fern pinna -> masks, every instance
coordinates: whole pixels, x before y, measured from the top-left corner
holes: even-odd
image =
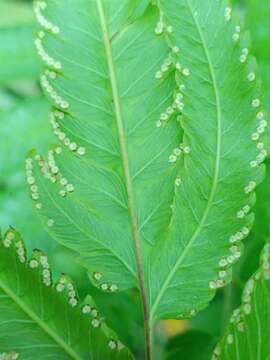
[[[261,255],[261,259],[259,269],[251,277],[246,284],[243,293],[241,306],[233,311],[228,328],[223,338],[216,347],[213,353],[212,360],[247,359],[247,360],[258,359],[268,359],[270,352],[270,346],[268,337],[270,322],[269,312],[270,306],[270,245],[268,242],[264,247]]]
[[[76,360],[87,359],[129,360],[133,357],[106,325],[103,318],[99,313],[91,297],[87,296],[83,301],[79,301],[79,297],[75,286],[67,274],[63,274],[55,282],[47,256],[39,250],[35,250],[31,257],[27,257],[25,246],[20,234],[11,228],[0,240],[0,321],[1,325],[0,334],[0,360],[29,359],[72,359]]]

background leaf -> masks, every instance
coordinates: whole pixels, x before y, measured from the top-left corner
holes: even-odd
[[[268,339],[270,324],[270,281],[270,245],[266,244],[262,253],[261,260],[261,264],[259,269],[248,281],[244,290],[242,298],[242,305],[233,312],[229,326],[223,339],[214,351],[213,359],[245,359],[249,360],[258,359],[268,359],[270,352],[270,345]]]
[[[29,236],[29,247],[33,248],[38,247],[42,242],[45,247],[44,250],[49,250],[46,247],[46,239],[48,236],[40,227],[39,221],[30,220],[33,215],[32,205],[27,192],[27,186],[25,182],[24,159],[29,147],[39,146],[43,152],[53,139],[49,131],[49,126],[47,118],[49,113],[49,107],[47,102],[42,99],[33,99],[35,100],[19,101],[9,109],[0,113],[0,126],[2,138],[9,139],[9,141],[1,142],[0,147],[0,172],[1,192],[0,190],[1,205],[0,220],[3,227],[7,227],[12,224],[21,230],[25,237]]]
[[[6,64],[0,68],[0,85],[10,84],[12,82],[21,80],[38,79],[41,67],[33,44],[34,26],[29,26],[19,27],[17,26],[4,28],[0,29],[0,39],[1,43],[0,52],[0,58],[1,64]]]
[[[79,305],[76,289],[67,275],[62,275],[54,285],[51,276],[51,271],[47,256],[36,250],[28,262],[23,241],[18,233],[11,229],[7,233],[0,244],[0,305],[1,309],[0,352],[6,352],[13,351],[19,354],[19,359],[32,359],[36,358],[43,359],[50,357],[60,359],[131,359],[129,352],[120,344],[113,333],[107,328],[94,305],[92,300],[89,296]]]
[[[215,343],[215,339],[210,334],[192,330],[182,335],[176,337],[170,340],[167,345],[165,351],[165,360],[173,360],[182,358],[192,360],[209,360],[211,357]]]
[[[31,6],[31,1],[6,0],[1,0],[0,7],[1,12],[0,21],[0,28],[16,25],[23,26],[28,25],[33,23],[34,18]]]

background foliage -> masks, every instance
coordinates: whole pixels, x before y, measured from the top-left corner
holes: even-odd
[[[36,27],[31,5],[31,1],[15,0],[0,0],[0,137],[0,223],[4,230],[10,225],[14,226],[22,233],[29,251],[37,247],[46,252],[55,270],[56,277],[61,271],[68,271],[79,283],[79,292],[84,295],[89,284],[87,277],[79,264],[73,261],[72,253],[59,245],[44,231],[32,208],[26,186],[24,172],[24,158],[29,149],[34,148],[45,150],[53,141],[48,120],[49,106],[40,89],[39,76],[41,65],[34,48],[33,40]],[[168,359],[174,359],[178,352],[193,360],[209,359],[218,337],[224,333],[231,311],[239,305],[244,284],[258,266],[260,253],[269,236],[270,227],[270,161],[267,159],[267,177],[265,182],[257,188],[256,221],[251,234],[247,240],[245,254],[235,269],[232,284],[219,291],[209,307],[194,318],[192,322],[178,321],[167,321],[159,324],[157,330],[160,349],[166,344],[165,355]],[[118,333],[120,337],[136,354],[140,353],[143,341],[138,294],[133,291],[121,294],[105,295],[93,287],[91,292],[110,326]],[[270,28],[269,24],[270,12],[270,3],[265,0],[233,0],[235,5],[249,28],[253,46],[252,51],[256,56],[263,81],[265,108],[270,114]],[[201,345],[199,354],[192,348],[193,342]]]

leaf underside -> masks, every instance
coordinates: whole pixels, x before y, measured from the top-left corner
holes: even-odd
[[[49,358],[56,359],[85,359],[89,360],[120,359],[132,359],[131,355],[116,338],[112,331],[108,329],[103,320],[98,313],[90,296],[86,297],[83,303],[79,303],[78,296],[75,288],[68,276],[62,275],[57,283],[53,284],[51,272],[47,257],[39,251],[35,250],[31,258],[27,259],[23,241],[18,233],[11,228],[0,241],[0,355],[10,356],[10,359],[45,359]]]
[[[261,360],[268,360],[270,356],[269,331],[270,331],[270,314],[269,316],[270,305],[270,245],[266,244],[262,252],[260,269],[248,280],[242,296],[242,305],[233,312],[230,323],[222,341],[218,345],[215,350],[212,359],[217,360],[241,359],[252,360],[256,359]]]
[[[36,2],[37,17],[44,29],[38,34],[38,46],[40,54],[47,66],[41,80],[46,93],[52,98],[54,108],[51,117],[53,129],[61,144],[51,149],[46,162],[33,152],[34,164],[29,167],[28,174],[38,187],[34,192],[35,204],[45,226],[58,241],[77,252],[95,284],[105,290],[138,287],[138,248],[144,274],[151,319],[192,316],[210,301],[218,287],[225,285],[230,279],[230,267],[241,255],[241,240],[249,233],[254,217],[249,213],[254,201],[253,190],[263,177],[264,148],[261,143],[257,149],[251,138],[264,119],[260,109],[259,88],[256,80],[249,81],[256,70],[254,62],[248,55],[246,37],[240,33],[237,41],[233,41],[237,24],[228,9],[227,1],[204,2],[197,0],[160,1],[155,6],[144,2],[125,0],[121,2],[114,0],[76,0],[51,1],[45,7]],[[265,128],[263,124],[256,140],[258,141]],[[243,216],[237,215],[244,208]]]

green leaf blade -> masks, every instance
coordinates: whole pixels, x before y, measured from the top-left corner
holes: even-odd
[[[136,233],[140,236],[145,256],[161,236],[163,229],[168,222],[173,191],[162,185],[164,178],[174,183],[174,171],[169,165],[168,159],[173,148],[180,142],[181,132],[176,130],[176,124],[172,121],[161,134],[155,125],[160,114],[172,101],[175,82],[171,72],[167,80],[160,84],[155,79],[156,69],[168,53],[167,44],[156,37],[153,31],[158,15],[155,7],[149,6],[139,18],[134,19],[134,1],[125,1],[120,9],[116,2],[104,2],[103,30],[106,34],[105,45],[96,2],[80,2],[78,12],[78,2],[69,1],[69,6],[65,6],[61,3],[49,3],[43,13],[55,24],[60,23],[58,14],[67,19],[72,11],[72,25],[62,20],[59,35],[46,34],[44,42],[44,47],[51,57],[60,61],[63,69],[50,84],[70,105],[64,110],[64,119],[56,119],[59,125],[56,134],[60,131],[73,142],[85,150],[86,154],[82,157],[69,154],[65,149],[56,161],[60,172],[74,186],[75,191],[62,199],[57,194],[61,188],[51,186],[36,175],[40,188],[40,199],[44,205],[40,213],[45,219],[45,223],[51,218],[55,218],[55,226],[50,229],[59,241],[81,254],[91,273],[98,272],[102,273],[107,283],[116,283],[120,289],[138,286],[134,247],[134,211],[138,221]],[[138,56],[138,51],[143,51],[144,57]],[[159,193],[160,197],[155,197],[154,193]],[[91,22],[87,15],[91,13]]]
[[[152,317],[186,317],[205,306],[213,296],[215,288],[223,286],[230,280],[230,265],[237,260],[241,247],[240,241],[246,236],[252,226],[253,214],[245,214],[239,219],[237,213],[247,205],[248,213],[254,202],[252,191],[244,191],[251,181],[259,182],[263,179],[264,169],[259,160],[254,167],[252,162],[260,153],[251,138],[260,122],[255,115],[261,110],[260,102],[254,101],[257,106],[252,106],[252,102],[259,97],[260,91],[257,82],[248,80],[248,74],[257,70],[247,55],[244,62],[240,61],[241,54],[247,44],[241,34],[236,42],[233,38],[237,25],[226,2],[215,2],[211,3],[189,0],[182,1],[159,1],[165,29],[169,29],[166,36],[170,47],[178,47],[178,59],[181,69],[177,75],[177,82],[182,88],[181,92],[184,98],[183,117],[181,123],[184,132],[183,143],[189,147],[190,153],[178,166],[178,174],[183,181],[175,193],[174,210],[168,232],[168,246],[165,242],[163,251],[167,254],[164,258],[154,255],[156,264],[154,274],[159,270],[163,279],[157,283],[152,295]],[[231,237],[240,232],[240,237],[234,241]],[[219,266],[224,259],[225,266]],[[154,283],[155,274],[150,282]],[[233,241],[237,247],[232,247]]]
[[[171,338],[166,345],[165,356],[165,360],[172,360],[183,357],[192,359],[193,360],[209,360],[213,351],[215,344],[215,338],[211,335],[207,333],[200,331],[195,330],[191,330],[181,335]]]
[[[79,305],[76,290],[68,277],[63,275],[58,283],[53,284],[47,257],[38,251],[34,251],[32,259],[27,260],[23,242],[19,234],[11,228],[1,242],[0,247],[1,266],[0,271],[0,303],[1,311],[0,352],[16,351],[21,359],[45,358],[49,356],[59,359],[100,359],[104,358],[113,359],[131,359],[129,352],[113,339],[115,336],[98,317],[82,312],[86,304],[92,307],[91,311],[95,310],[91,298],[87,298],[84,304]],[[114,350],[111,344],[115,345]]]
[[[268,338],[270,323],[269,309],[270,307],[270,274],[269,270],[270,250],[269,244],[266,244],[262,252],[260,267],[254,275],[248,280],[242,296],[242,305],[234,311],[231,318],[230,323],[223,338],[215,349],[212,359],[245,359],[249,360],[254,359],[268,359],[270,352],[270,348]]]

